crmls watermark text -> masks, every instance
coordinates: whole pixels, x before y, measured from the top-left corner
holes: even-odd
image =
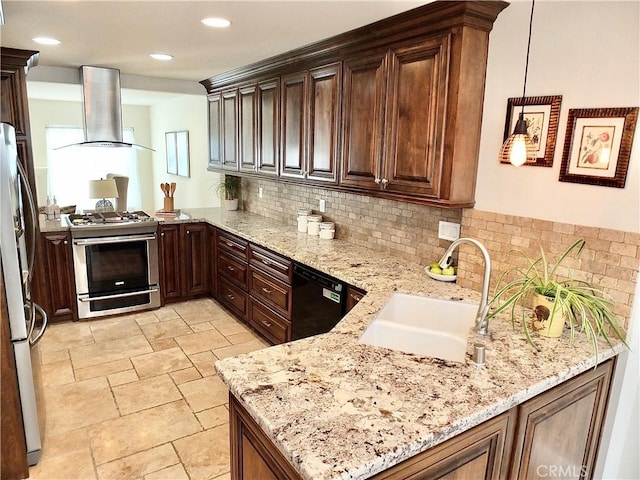
[[[578,478],[585,477],[587,473],[587,469],[586,466],[574,465],[538,465],[536,468],[536,473],[538,477],[545,478]]]

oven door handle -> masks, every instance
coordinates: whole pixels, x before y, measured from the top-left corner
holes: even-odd
[[[135,235],[127,236],[105,237],[100,237],[88,239],[80,239],[74,240],[74,244],[82,246],[87,245],[97,245],[111,243],[126,243],[138,241],[156,240],[156,234],[151,234],[149,235]]]
[[[134,296],[149,293],[154,293],[159,291],[159,288],[148,288],[150,289],[139,291],[131,292],[109,295],[94,297],[89,296],[89,294],[79,294],[77,299],[81,302],[88,302],[101,300],[105,300],[119,298]]]

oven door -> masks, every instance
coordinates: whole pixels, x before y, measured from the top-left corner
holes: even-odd
[[[157,240],[155,233],[143,234],[74,239],[73,244],[73,253],[78,305],[78,318],[85,318],[122,313],[161,306],[158,282]]]

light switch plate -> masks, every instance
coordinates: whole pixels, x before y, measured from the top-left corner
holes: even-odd
[[[441,221],[440,220],[439,225],[438,238],[446,240],[456,241],[460,236],[460,224],[451,222]]]
[[[324,213],[326,209],[326,202],[324,199],[320,199],[319,202],[319,211],[322,213]]]

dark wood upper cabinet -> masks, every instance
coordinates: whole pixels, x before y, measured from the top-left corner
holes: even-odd
[[[309,72],[308,128],[307,137],[307,159],[305,171],[309,180],[337,182],[339,129],[341,94],[341,63],[336,63],[314,69]]]
[[[305,167],[305,135],[306,131],[305,122],[307,106],[306,102],[308,77],[307,73],[303,72],[283,77],[281,83],[281,158],[280,175],[286,177],[305,178],[306,174]]]
[[[239,163],[241,171],[255,172],[257,167],[256,132],[256,86],[249,86],[239,89],[239,136],[240,140]]]
[[[240,169],[241,174],[279,173],[282,180],[326,185],[335,189],[412,202],[451,208],[472,207],[474,203],[489,36],[497,15],[509,4],[501,1],[436,1],[409,11],[295,50],[201,81],[210,94],[239,88],[280,77],[279,101],[280,111],[280,132],[274,131],[271,118],[277,117],[270,95],[258,99],[258,170]],[[271,147],[271,131],[278,137],[280,165],[275,169],[277,154]],[[226,117],[223,99],[223,124]],[[221,169],[227,168],[225,159]]]
[[[257,171],[262,174],[274,175],[278,174],[279,148],[280,98],[280,83],[279,79],[275,79],[262,82],[258,84],[258,109],[257,114],[258,118],[257,123],[258,136]]]
[[[208,167],[212,169],[222,168],[222,159],[221,150],[222,144],[221,111],[221,93],[216,93],[208,96],[209,139],[209,158]]]
[[[416,194],[438,198],[440,191],[440,181],[444,156],[443,146],[444,138],[443,134],[446,111],[448,67],[449,63],[449,35],[429,39],[413,45],[392,49],[388,55],[389,70],[387,90],[387,116],[385,138],[385,152],[383,173],[380,187],[391,191]]]
[[[347,59],[344,63],[344,86],[342,126],[343,135],[342,144],[342,163],[340,183],[346,186],[369,188],[375,188],[379,185],[381,175],[383,130],[384,126],[387,71],[387,56],[383,53],[370,56]]]
[[[222,138],[222,169],[229,170],[237,171],[239,166],[238,163],[238,91],[234,88],[233,90],[222,92],[221,116]]]

